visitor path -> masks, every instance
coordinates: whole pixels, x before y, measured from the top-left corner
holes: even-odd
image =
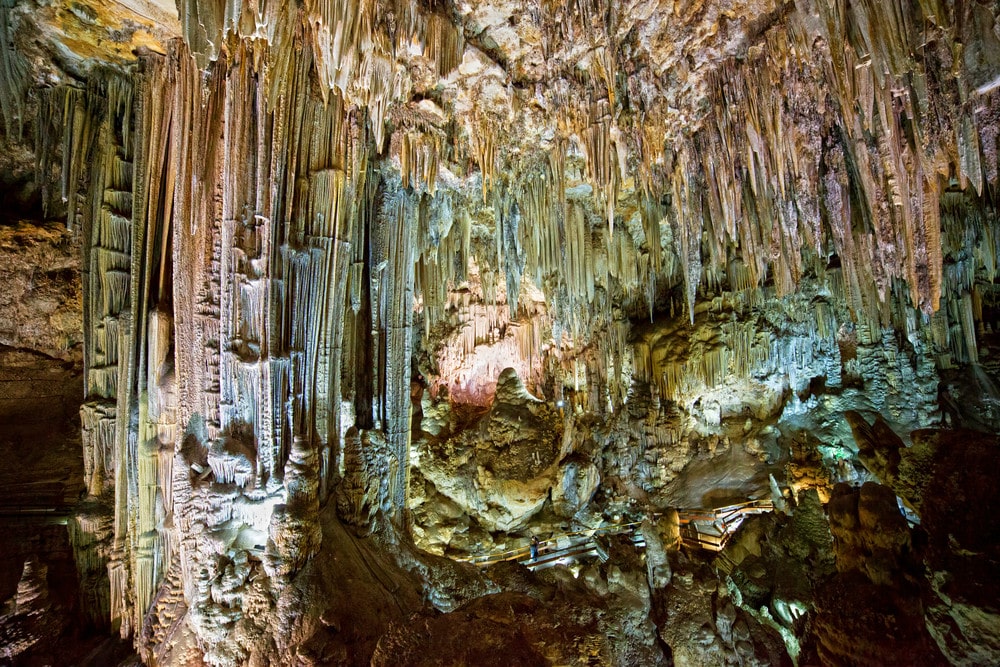
[[[505,561],[516,561],[533,570],[543,569],[559,564],[567,564],[586,558],[597,557],[606,562],[608,555],[599,538],[614,535],[625,535],[639,548],[645,547],[645,540],[640,530],[641,520],[627,523],[608,524],[599,528],[563,533],[539,542],[537,557],[532,560],[529,543],[509,550],[463,559],[481,567]],[[712,509],[677,509],[681,541],[684,546],[716,552],[721,551],[727,542],[740,526],[747,516],[773,511],[773,502],[768,498]],[[654,520],[660,515],[650,515]]]
[[[72,514],[68,508],[48,507],[4,506],[0,506],[0,524],[11,522],[24,522],[35,524],[67,525]]]
[[[768,499],[755,500],[710,510],[679,509],[678,512],[682,542],[687,546],[717,552],[722,550],[730,537],[735,533],[747,516],[771,512],[774,508],[772,500]]]

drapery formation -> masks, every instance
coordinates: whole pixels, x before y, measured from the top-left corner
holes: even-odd
[[[146,614],[163,581],[187,582],[186,601],[213,596],[209,584],[218,574],[217,556],[243,550],[269,562],[274,577],[294,571],[318,548],[318,539],[301,543],[282,522],[315,522],[317,506],[340,477],[342,432],[353,422],[385,429],[393,459],[385,514],[396,517],[404,504],[408,466],[410,333],[413,317],[415,197],[397,189],[369,161],[372,142],[366,117],[333,92],[321,99],[310,58],[293,59],[280,85],[270,91],[256,66],[267,47],[246,42],[203,74],[184,45],[178,42],[167,57],[150,56],[132,73],[105,72],[87,90],[57,89],[46,97],[48,116],[62,132],[64,189],[70,202],[70,221],[86,238],[86,402],[82,409],[88,490],[113,506],[113,541],[109,553],[110,609],[101,610],[126,636],[151,623]],[[180,567],[183,577],[167,576]]]

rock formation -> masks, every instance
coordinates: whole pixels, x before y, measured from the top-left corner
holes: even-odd
[[[0,236],[0,521],[15,539],[0,548],[0,656],[17,664],[441,664],[988,664],[1000,661],[996,491],[986,474],[997,461],[1000,400],[997,195],[1000,175],[1000,8],[988,2],[797,0],[518,1],[210,0],[0,0],[0,112],[3,118]],[[683,538],[690,516],[749,499],[772,498],[775,513],[747,520],[717,554],[697,552]],[[529,554],[532,536],[561,558],[544,566]]]

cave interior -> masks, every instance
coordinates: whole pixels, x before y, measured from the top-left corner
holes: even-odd
[[[1000,665],[1000,357],[1000,4],[990,0],[26,0],[0,0],[0,662],[0,666],[531,665],[963,665]]]

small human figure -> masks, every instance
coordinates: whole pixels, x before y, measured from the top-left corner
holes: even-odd
[[[530,543],[530,559],[533,563],[537,559],[539,546],[539,541],[537,536],[533,536]]]

